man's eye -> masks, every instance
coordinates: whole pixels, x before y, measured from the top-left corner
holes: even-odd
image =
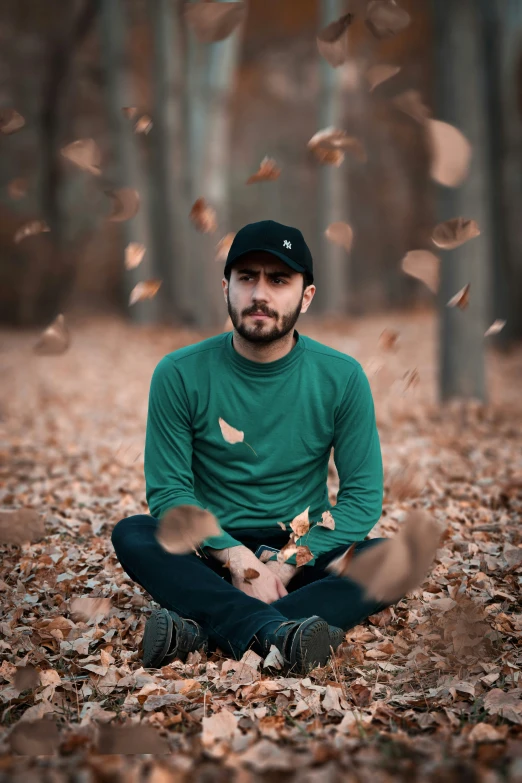
[[[246,280],[251,278],[251,276],[245,275],[239,278],[242,282],[242,280]],[[284,282],[285,281],[281,278],[274,278],[273,281],[274,283],[276,280],[280,282]]]

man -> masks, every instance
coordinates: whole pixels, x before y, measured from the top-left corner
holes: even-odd
[[[289,669],[302,674],[315,665],[323,665],[349,629],[383,606],[364,599],[364,591],[354,582],[328,572],[325,567],[356,541],[355,553],[379,540],[364,540],[381,515],[383,487],[382,460],[370,387],[360,364],[351,357],[300,334],[294,327],[300,314],[307,311],[315,293],[312,256],[300,230],[268,220],[246,225],[236,234],[227,258],[222,285],[233,330],[169,353],[157,364],[151,380],[145,448],[146,495],[151,515],[136,515],[118,522],[111,537],[120,563],[131,578],[143,586],[162,608],[153,612],[146,625],[143,641],[143,665],[157,668],[198,648],[217,649],[240,658],[249,647],[265,656],[275,644]],[[160,517],[169,509],[186,504],[214,513],[223,532],[202,542],[199,552],[177,555],[166,552],[155,539]],[[279,564],[276,551],[265,564],[255,554],[261,544],[280,550],[289,540],[289,522],[308,508],[311,530],[295,543],[309,547],[313,558],[298,568],[295,555]],[[341,485],[335,507],[328,502],[328,462],[332,447]],[[221,421],[244,433],[244,441],[229,443],[223,436]],[[336,528],[317,525],[329,510]],[[253,569],[260,575],[245,579],[246,569]]]

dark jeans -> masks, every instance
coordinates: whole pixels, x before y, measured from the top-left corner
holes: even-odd
[[[131,579],[141,585],[160,606],[176,611],[182,617],[192,619],[199,623],[209,637],[209,650],[219,648],[224,652],[239,658],[251,645],[253,637],[262,626],[273,620],[283,621],[318,615],[332,625],[348,630],[387,605],[363,598],[364,590],[352,580],[336,576],[325,570],[326,565],[348,549],[349,542],[317,558],[314,566],[306,566],[287,584],[288,595],[270,604],[247,595],[231,584],[229,571],[210,555],[201,557],[193,553],[179,555],[167,553],[157,541],[155,536],[158,520],[150,515],[140,514],[120,520],[113,529],[112,542],[120,563]],[[234,537],[254,552],[261,543],[280,549],[288,540],[289,534],[281,529],[245,529],[234,531]],[[357,543],[354,556],[363,549],[383,539],[373,539]]]

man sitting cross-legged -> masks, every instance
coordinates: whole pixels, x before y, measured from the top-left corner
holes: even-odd
[[[371,392],[361,365],[349,356],[298,333],[294,327],[300,313],[307,312],[314,295],[312,256],[300,231],[270,220],[247,225],[236,234],[227,258],[222,284],[233,330],[168,353],[155,367],[150,388],[145,450],[146,497],[152,515],[140,514],[121,520],[113,530],[112,541],[122,568],[162,606],[147,621],[143,640],[144,666],[158,667],[199,648],[215,650],[240,658],[249,647],[264,657],[275,644],[290,670],[303,674],[316,665],[324,665],[346,631],[385,606],[366,599],[362,587],[325,569],[355,541],[354,555],[381,539],[364,540],[381,515],[383,484],[382,460]],[[221,533],[203,540],[198,552],[171,555],[155,538],[160,518],[172,507],[193,506],[210,511],[219,521]],[[262,544],[279,550],[289,541],[289,522],[308,509],[310,531],[295,543],[309,548],[312,558],[298,568],[295,554],[282,564],[275,553],[264,563],[254,554]],[[340,483],[336,506],[330,505],[327,486],[328,464],[332,446]],[[334,529],[316,524],[328,510],[335,521]],[[260,576],[245,580],[245,570],[254,569]],[[230,438],[231,427],[240,433]]]

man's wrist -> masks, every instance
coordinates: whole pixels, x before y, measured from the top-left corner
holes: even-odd
[[[232,573],[237,572],[242,572],[245,567],[249,567],[250,562],[257,561],[254,554],[245,545],[239,545],[234,547],[229,547],[219,550],[212,549],[210,551],[213,557],[221,563],[229,568]]]

